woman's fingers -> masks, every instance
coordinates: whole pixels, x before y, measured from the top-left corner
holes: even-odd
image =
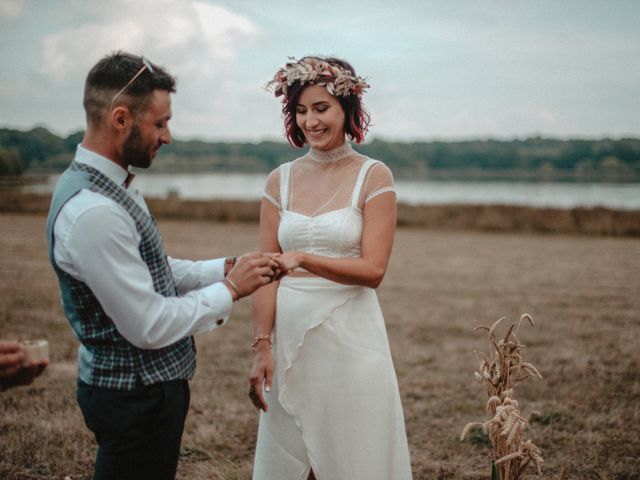
[[[260,409],[262,405],[262,401],[259,394],[257,389],[256,389],[255,385],[250,385],[249,394],[249,396],[252,402],[256,408]]]
[[[261,409],[266,412],[268,409],[268,405],[263,395],[261,381],[259,384],[251,383],[249,390],[249,396],[252,402],[257,409]]]
[[[265,380],[265,390],[266,392],[270,392],[273,379],[273,370],[267,370]]]
[[[257,352],[254,365],[250,377],[250,382],[249,397],[256,408],[268,411],[268,404],[264,394],[270,392],[273,380],[275,365],[270,351],[264,351],[262,352]]]

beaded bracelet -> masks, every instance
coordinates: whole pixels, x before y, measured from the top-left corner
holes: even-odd
[[[272,342],[271,335],[259,335],[252,341],[251,345],[251,349],[255,352],[259,343],[264,340],[268,341],[269,345],[272,346]]]

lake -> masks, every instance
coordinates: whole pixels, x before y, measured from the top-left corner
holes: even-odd
[[[450,204],[499,204],[558,208],[591,207],[600,206],[615,209],[640,210],[640,183],[581,183],[555,182],[434,180],[396,180],[397,201],[417,205]],[[184,199],[217,199],[256,200],[260,198],[267,174],[223,173],[176,174],[157,174],[144,172],[137,175],[134,184],[144,195],[151,197],[164,197],[176,195]],[[44,184],[24,186],[22,190],[32,192],[51,192],[58,175],[51,175]]]

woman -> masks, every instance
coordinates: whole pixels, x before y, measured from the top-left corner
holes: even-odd
[[[291,144],[300,148],[307,142],[311,148],[305,155],[274,170],[268,177],[261,208],[260,247],[264,252],[282,252],[276,260],[285,276],[255,293],[253,307],[255,357],[250,379],[250,397],[261,413],[253,480],[304,480],[411,479],[411,470],[401,403],[384,323],[375,291],[386,271],[395,232],[396,205],[391,172],[383,163],[366,158],[352,149],[345,136],[360,144],[368,128],[369,118],[360,100],[368,85],[347,62],[334,58],[306,57],[288,62],[268,84],[282,100],[286,135]]]

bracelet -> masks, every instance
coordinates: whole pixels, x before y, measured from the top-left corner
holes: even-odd
[[[225,282],[230,286],[235,293],[237,297],[237,299],[240,299],[241,298],[239,290],[236,284],[229,278],[225,278],[224,281]]]
[[[261,341],[265,340],[269,342],[270,347],[272,346],[272,342],[271,335],[259,335],[252,341],[251,346],[252,351],[256,351],[257,346]]]
[[[225,258],[224,265],[224,276],[226,277],[227,275],[235,265],[235,264],[237,260],[237,256],[232,256]],[[229,267],[227,271],[227,266]]]

